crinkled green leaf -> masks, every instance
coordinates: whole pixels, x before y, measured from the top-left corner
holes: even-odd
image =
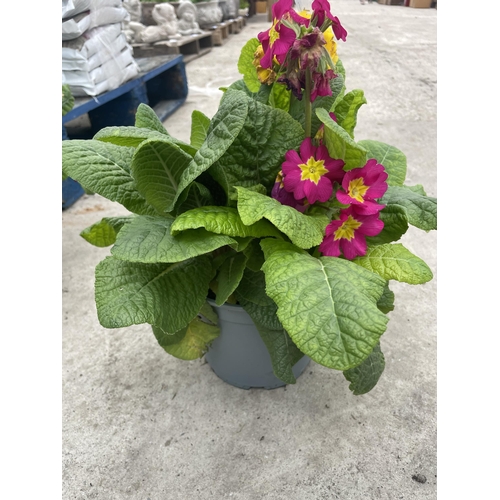
[[[74,98],[71,92],[70,88],[68,84],[63,84],[62,87],[62,116],[66,115],[74,106]]]
[[[384,289],[384,291],[377,303],[379,310],[386,314],[394,310],[394,301],[395,297],[393,292],[389,289],[388,282]]]
[[[242,93],[238,91],[227,91],[221,100],[219,108],[217,112],[211,121],[205,142],[201,145],[188,167],[183,173],[179,183],[177,194],[178,197],[189,185],[193,181],[209,168],[224,154],[234,141],[240,132],[244,124],[248,114],[248,101],[241,98]]]
[[[357,89],[351,91],[344,95],[342,99],[336,104],[335,113],[337,119],[337,123],[354,139],[354,132],[357,122],[357,114],[360,107],[367,102],[362,90]]]
[[[238,253],[232,256],[231,256],[225,260],[220,268],[216,278],[218,285],[216,297],[216,304],[219,306],[223,305],[236,289],[242,279],[246,264],[247,257],[242,253]]]
[[[211,252],[216,249],[231,244],[236,244],[235,240],[227,236],[214,234],[209,232],[202,228],[188,230],[176,236],[172,236],[171,229],[174,218],[160,217],[140,216],[135,218],[121,230],[117,237],[115,244],[110,251],[114,257],[132,262],[149,263],[174,263]]]
[[[388,319],[376,306],[383,292],[386,281],[379,276],[347,260],[331,257],[316,258],[286,242],[265,238],[261,243],[266,260],[262,268],[265,274],[266,292],[278,306],[277,315],[283,326],[299,349],[319,364],[343,371],[358,365],[369,356],[380,337],[385,331]]]
[[[187,326],[197,315],[206,299],[210,282],[214,275],[210,257],[202,256],[173,264],[145,264],[124,261],[108,256],[97,265],[95,273],[95,296],[98,318],[104,328],[116,328],[145,323],[157,326],[167,333],[174,333]]]
[[[178,216],[172,226],[172,234],[176,234],[187,229],[193,229],[203,227],[208,231],[218,234],[223,234],[236,237],[257,237],[272,236],[281,237],[281,233],[270,223],[266,220],[262,220],[250,225],[245,225],[236,209],[230,207],[210,206],[206,206],[190,210]]]
[[[318,109],[317,112],[318,119],[325,125],[324,132],[324,143],[328,150],[330,157],[344,160],[345,164],[344,169],[345,171],[364,166],[367,160],[367,155],[366,150],[353,140],[347,132],[330,117],[326,109]]]
[[[167,140],[176,145],[181,149],[192,157],[193,157],[197,150],[190,145],[169,135],[166,131],[164,133],[146,128],[140,128],[133,126],[115,126],[111,127],[107,127],[102,129],[94,136],[94,140],[111,143],[119,146],[132,147],[137,147],[146,140],[151,139]]]
[[[63,140],[62,145],[62,163],[63,173],[81,184],[84,189],[98,194],[112,201],[118,202],[131,212],[139,214],[156,214],[155,210],[138,191],[131,173],[130,167],[135,149],[117,146],[113,144],[105,143],[95,140]]]
[[[210,173],[223,188],[228,196],[233,186],[242,186],[249,187],[256,184],[262,184],[270,192],[280,169],[285,153],[289,150],[298,149],[304,137],[304,132],[301,126],[285,112],[258,102],[247,97],[240,91],[232,91],[239,95],[239,99],[248,101],[248,116],[238,136],[227,150],[211,168]]]
[[[101,221],[90,226],[83,230],[80,234],[86,241],[97,247],[106,247],[115,243],[117,234],[124,225],[132,221],[134,216],[127,216],[123,217],[104,217]]]
[[[244,273],[239,285],[236,291],[236,295],[240,303],[246,302],[250,302],[260,307],[265,308],[274,307],[275,305],[272,299],[266,294],[265,283],[265,277],[262,271],[254,272],[247,268]],[[275,315],[275,317],[269,316],[269,320],[274,322],[270,323],[262,318],[256,318],[267,327],[271,329],[278,329],[282,327]]]
[[[155,207],[159,213],[166,213],[172,211],[178,197],[179,183],[193,158],[167,139],[148,139],[138,146],[134,155],[131,166],[132,174],[136,181],[137,189],[151,205]]]
[[[197,317],[190,322],[188,326],[173,334],[167,334],[160,328],[156,326],[152,326],[152,330],[159,344],[168,353],[180,359],[187,360],[192,360],[200,358],[208,351],[208,348],[214,339],[218,337],[220,333],[220,329],[217,325],[217,316],[215,316],[215,323],[207,322],[206,318],[207,308],[211,308],[209,304],[205,303]]]
[[[394,186],[389,186],[387,191],[379,202],[388,206],[393,205],[398,205],[404,207],[407,213],[408,222],[417,228],[428,231],[437,229],[437,199],[433,197],[429,197],[421,194],[420,187]]]
[[[433,277],[432,271],[424,261],[409,251],[400,243],[396,244],[388,244],[380,245],[368,248],[366,254],[351,261],[377,274],[386,280],[395,280],[411,284],[422,284],[430,281]]]
[[[332,110],[335,102],[341,92],[345,89],[343,76],[339,74],[340,75],[330,81],[330,85],[332,92],[331,96],[318,96],[312,103],[311,130],[311,135],[313,138],[322,123],[318,115],[317,117],[316,111],[322,109],[328,116],[328,111]],[[299,122],[305,130],[305,110],[303,101],[298,99],[292,94],[290,98],[290,105],[289,112],[292,117]]]
[[[385,358],[380,348],[380,344],[377,344],[370,355],[358,366],[345,371],[343,373],[346,379],[350,382],[349,389],[356,395],[366,394],[374,388],[383,372],[385,367]]]
[[[243,251],[247,258],[247,267],[251,270],[255,272],[260,271],[262,266],[264,262],[264,255],[262,250],[260,246],[260,239],[252,239],[247,246]]]
[[[379,217],[384,223],[384,228],[377,236],[371,237],[367,237],[366,240],[369,245],[375,245],[393,242],[399,240],[403,234],[405,234],[408,229],[408,223],[407,212],[404,207],[397,205],[388,205],[379,212]]]
[[[208,131],[210,124],[210,118],[200,111],[194,110],[192,113],[192,118],[190,140],[191,145],[195,148],[199,149],[206,139]]]
[[[295,209],[289,206],[283,205],[274,199],[256,192],[251,191],[242,187],[237,187],[238,197],[238,211],[244,224],[249,225],[254,224],[262,218],[266,218],[276,226],[279,230],[287,235],[294,244],[303,249],[307,249],[320,244],[323,240],[325,227],[329,222],[328,217],[318,216],[309,216],[301,213]]]
[[[273,107],[281,109],[286,112],[288,112],[290,107],[291,95],[291,91],[287,89],[286,85],[276,82],[272,86],[272,88],[269,100],[269,104]]]
[[[257,48],[261,44],[257,38],[252,38],[246,42],[241,51],[238,62],[238,72],[243,75],[243,79],[248,88],[253,92],[257,92],[260,89],[261,83],[258,78],[256,69],[253,63],[255,53]]]
[[[213,205],[214,201],[211,193],[208,188],[204,186],[204,185],[194,181],[180,195],[177,200],[174,211],[176,214],[180,214],[189,210],[203,206],[209,205]]]
[[[154,110],[148,105],[144,103],[140,103],[137,108],[135,119],[135,127],[140,128],[144,128],[162,133],[164,135],[170,136]]]
[[[388,175],[387,182],[389,186],[403,186],[406,177],[407,169],[407,160],[405,154],[393,146],[378,141],[370,140],[362,140],[357,143],[365,149],[366,149],[368,158],[375,158],[379,164],[383,165]]]

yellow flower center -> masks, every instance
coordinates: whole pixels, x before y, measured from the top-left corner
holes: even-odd
[[[279,34],[276,30],[275,28],[277,24],[279,21],[278,20],[274,20],[272,27],[270,28],[269,35],[269,46],[272,47],[276,40],[279,39]]]
[[[301,178],[302,181],[309,180],[313,182],[317,185],[319,181],[322,176],[328,173],[328,170],[324,166],[324,160],[317,160],[311,156],[307,161],[307,163],[303,163],[298,165],[302,171]]]
[[[357,221],[350,214],[345,222],[335,231],[334,236],[334,241],[341,239],[346,239],[350,241],[353,239],[355,230],[361,226],[361,222]]]
[[[348,193],[350,197],[355,199],[361,203],[365,202],[364,201],[364,196],[369,188],[369,186],[364,185],[363,178],[357,178],[350,181],[348,189]]]

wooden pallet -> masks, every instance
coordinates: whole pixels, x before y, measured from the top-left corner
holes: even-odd
[[[156,42],[152,44],[140,43],[132,45],[134,53],[134,57],[152,57],[160,55],[173,54],[182,54],[186,63],[209,52],[213,46],[212,33],[208,31],[200,34],[184,36],[179,39],[173,39]]]

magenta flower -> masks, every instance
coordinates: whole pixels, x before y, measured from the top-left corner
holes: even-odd
[[[281,18],[288,18],[292,17],[291,11],[292,11],[293,0],[280,0],[272,6],[273,18],[273,22],[272,26],[269,30],[258,34],[258,38],[262,45],[264,55],[260,62],[261,68],[272,68],[274,56],[281,65],[284,61],[287,53],[296,39],[296,35],[294,31],[281,23]]]
[[[330,80],[339,76],[335,74],[332,69],[327,69],[324,73],[318,72],[314,72],[312,75],[313,84],[311,92],[311,103],[315,100],[317,96],[328,96],[332,95],[330,84]]]
[[[325,39],[323,34],[316,26],[311,33],[307,33],[302,38],[294,40],[290,53],[290,57],[292,60],[297,59],[299,63],[299,67],[301,70],[310,69],[313,71],[317,71],[322,54],[322,48],[325,44]]]
[[[388,176],[383,165],[377,163],[376,159],[370,159],[364,167],[352,169],[346,173],[342,181],[342,188],[337,191],[336,196],[339,202],[343,204],[353,205],[358,213],[365,215],[375,214],[381,210],[385,205],[378,204],[374,200],[382,197],[385,193],[388,187],[386,180]]]
[[[318,249],[323,255],[337,257],[342,253],[346,259],[351,260],[358,256],[362,256],[366,254],[367,246],[365,236],[377,236],[382,230],[385,224],[378,217],[378,213],[375,215],[361,215],[355,211],[354,207],[350,207],[341,211],[340,220],[333,220],[326,228],[324,238]]]
[[[337,39],[340,40],[346,41],[347,31],[343,27],[337,17],[332,15],[330,9],[330,5],[328,0],[314,0],[312,4],[313,13],[312,18],[313,20],[316,16],[316,26],[321,28],[325,20],[325,17],[327,17],[331,20],[332,24],[332,29]]]
[[[343,160],[330,158],[327,148],[323,145],[317,147],[313,145],[311,138],[305,138],[300,147],[300,154],[293,150],[288,151],[285,155],[285,161],[282,165],[282,171],[284,175],[283,181],[285,190],[293,193],[296,200],[300,200],[306,198],[309,204],[315,203],[316,201],[325,202],[332,196],[333,190],[333,184],[335,181],[340,182],[344,175],[343,166],[345,164]]]
[[[282,172],[280,171],[277,177],[271,193],[271,197],[275,199],[284,205],[290,206],[303,213],[307,207],[305,199],[300,200],[296,200],[293,193],[289,192],[284,189],[283,176]]]

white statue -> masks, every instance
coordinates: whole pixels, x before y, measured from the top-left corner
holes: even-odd
[[[123,26],[122,30],[126,36],[128,43],[133,43],[135,36],[135,30],[130,27],[130,22],[140,24],[141,19],[142,15],[142,8],[140,0],[123,0],[123,7],[127,10],[128,14],[127,18],[123,21],[122,26]]]
[[[158,41],[179,38],[181,37],[178,31],[178,25],[179,23],[173,6],[168,3],[159,3],[154,6],[152,13],[153,20],[156,22],[156,25],[146,26],[138,22],[129,22],[129,28],[134,31],[133,41],[141,43],[153,43]]]
[[[177,16],[179,19],[179,23],[178,25],[180,35],[202,34],[203,32],[196,21],[197,15],[197,10],[193,3],[189,0],[181,0],[181,1],[177,9]]]

